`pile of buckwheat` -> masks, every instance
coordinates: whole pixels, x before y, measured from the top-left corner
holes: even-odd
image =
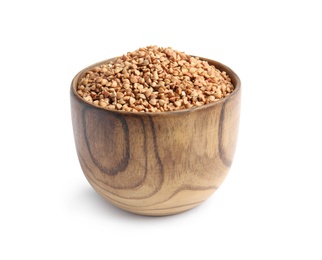
[[[170,48],[163,48],[155,46],[149,46],[126,54],[107,63],[93,68],[85,73],[84,77],[80,79],[77,88],[77,93],[86,101],[100,107],[113,110],[120,110],[134,112],[162,112],[186,109],[197,106],[201,106],[216,101],[229,95],[234,89],[231,80],[225,71],[220,71],[207,62]]]

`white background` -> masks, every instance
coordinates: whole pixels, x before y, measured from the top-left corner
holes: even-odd
[[[0,148],[1,152],[0,199],[0,259],[126,259],[322,259],[322,137],[321,33],[321,8],[318,1],[201,1],[29,1],[2,1],[0,5],[0,94]],[[78,71],[91,64],[147,45],[170,46],[180,51],[217,60],[231,67],[242,80],[242,110],[238,146],[230,173],[218,191],[202,205],[188,212],[174,216],[154,218],[129,214],[110,205],[94,192],[81,172],[75,150],[71,124],[69,93],[70,82]]]

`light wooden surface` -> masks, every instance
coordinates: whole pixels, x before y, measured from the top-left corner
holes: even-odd
[[[71,88],[71,105],[73,129],[78,157],[83,171],[87,179],[94,189],[111,203],[123,209],[137,214],[157,216],[174,214],[182,212],[197,206],[205,200],[220,186],[227,174],[232,163],[237,140],[241,96],[240,81],[236,74],[227,67],[215,61],[204,59],[227,73],[231,77],[235,87],[234,92],[226,98],[202,107],[173,112],[153,113],[131,113],[107,110],[99,108],[85,102],[76,94],[75,89],[77,82],[87,68],[80,72],[73,80]],[[90,67],[106,62],[105,60]]]

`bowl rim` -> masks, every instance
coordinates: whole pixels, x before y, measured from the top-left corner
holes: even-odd
[[[201,110],[216,106],[225,102],[235,95],[241,91],[241,81],[237,74],[228,66],[220,62],[211,59],[193,55],[188,55],[192,57],[197,57],[203,61],[207,61],[210,65],[214,65],[218,69],[227,73],[231,79],[234,85],[234,91],[226,97],[222,98],[215,102],[212,102],[208,104],[200,106],[196,106],[191,108],[178,110],[174,111],[156,112],[134,112],[118,110],[106,109],[88,102],[79,96],[76,91],[76,87],[81,76],[87,71],[92,68],[103,64],[115,59],[119,57],[117,57],[106,59],[88,66],[77,73],[72,80],[71,85],[71,94],[77,99],[87,105],[93,107],[91,108],[99,109],[103,111],[125,115],[160,116],[180,114],[184,114],[193,111]]]

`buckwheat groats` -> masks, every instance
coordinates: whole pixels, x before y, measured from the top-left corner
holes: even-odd
[[[102,108],[113,110],[121,110],[131,112],[165,112],[186,109],[197,106],[201,106],[216,101],[229,95],[234,89],[231,80],[225,71],[220,71],[207,62],[170,48],[165,48],[154,46],[148,46],[126,54],[107,63],[93,68],[87,71],[84,77],[80,79],[77,88],[77,93],[86,101]]]

